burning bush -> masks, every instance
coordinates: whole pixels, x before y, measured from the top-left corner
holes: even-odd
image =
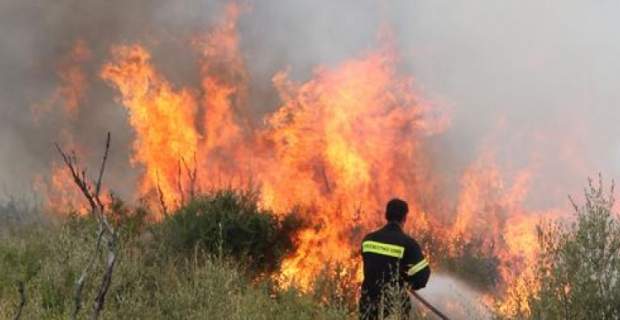
[[[579,206],[571,199],[576,215],[576,221],[569,226],[557,222],[540,224],[538,228],[539,252],[538,261],[531,279],[521,278],[522,283],[529,283],[529,289],[524,291],[513,290],[507,298],[509,303],[504,303],[499,310],[501,317],[513,318],[554,319],[616,319],[620,317],[620,222],[612,212],[614,204],[613,187],[608,195],[603,188],[602,178],[597,185],[593,185],[591,180],[585,191],[585,203]]]
[[[277,216],[269,211],[259,209],[257,205],[257,195],[251,192],[237,192],[230,190],[225,190],[197,197],[165,219],[159,229],[155,232],[161,243],[165,244],[172,252],[178,252],[190,254],[197,248],[214,254],[232,256],[237,260],[247,263],[247,267],[256,272],[269,272],[277,269],[282,259],[294,249],[294,236],[301,226],[301,221],[293,214]]]

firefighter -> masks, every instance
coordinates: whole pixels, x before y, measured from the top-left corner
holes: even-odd
[[[391,310],[395,307],[405,311],[408,316],[411,306],[406,290],[418,290],[425,287],[430,275],[429,263],[425,258],[417,242],[402,231],[407,218],[408,206],[405,201],[398,199],[393,199],[388,202],[385,213],[387,224],[380,229],[367,235],[362,242],[362,251],[364,279],[362,285],[362,292],[360,300],[360,317],[364,320],[371,320],[380,319],[380,312],[386,318]]]

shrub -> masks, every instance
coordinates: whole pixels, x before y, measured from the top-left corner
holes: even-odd
[[[117,230],[118,228],[124,241],[140,235],[146,230],[149,216],[151,218],[151,212],[144,206],[139,206],[135,208],[128,207],[121,199],[111,194],[111,200],[109,205],[110,209],[109,210],[111,217],[109,217],[110,221]]]
[[[525,292],[525,297],[516,297],[527,304],[524,313],[521,307],[517,309],[505,310],[498,317],[516,317],[538,319],[620,319],[620,223],[612,211],[614,205],[613,185],[608,195],[604,190],[601,178],[595,187],[591,180],[585,191],[585,203],[581,206],[572,201],[576,214],[576,221],[569,226],[559,223],[545,223],[538,226],[538,233],[540,252],[537,265],[535,269],[530,289]]]
[[[238,192],[227,190],[197,197],[165,219],[161,225],[155,232],[157,239],[170,249],[171,253],[191,254],[195,249],[204,250],[213,254],[224,255],[233,257],[238,261],[242,261],[252,271],[259,273],[272,271],[277,269],[283,257],[294,249],[294,236],[301,226],[301,222],[293,213],[280,217],[267,210],[260,209],[257,205],[257,199],[255,194]]]
[[[157,246],[154,237],[126,237],[120,248],[119,259],[101,319],[290,319],[294,320],[315,319],[345,319],[349,316],[346,310],[327,304],[318,303],[311,294],[292,289],[281,289],[251,278],[233,257],[216,257],[201,250],[194,250],[189,254],[170,259],[166,256],[169,248]],[[20,303],[16,282],[25,281],[27,301],[21,319],[68,319],[74,307],[75,282],[94,249],[97,224],[89,217],[69,216],[59,225],[24,226],[13,233],[5,235],[0,244],[0,319],[12,319]],[[100,272],[93,272],[86,282],[82,298],[84,305],[78,319],[86,318],[90,313],[100,278]]]

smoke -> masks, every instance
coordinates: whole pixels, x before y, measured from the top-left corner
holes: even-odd
[[[447,132],[430,141],[433,157],[444,176],[446,193],[455,192],[462,172],[485,150],[491,150],[500,166],[510,173],[525,167],[533,167],[532,188],[527,202],[534,207],[551,206],[563,202],[567,193],[577,193],[586,176],[601,172],[612,178],[620,174],[620,145],[615,138],[620,132],[616,123],[620,117],[620,91],[616,89],[620,76],[620,43],[616,40],[620,27],[614,15],[620,8],[620,4],[613,1],[529,1],[509,2],[479,1],[250,1],[239,22],[241,45],[251,79],[249,98],[258,124],[261,116],[278,106],[278,98],[270,79],[276,72],[289,68],[291,77],[300,80],[308,79],[317,65],[333,65],[377,46],[381,32],[389,30],[400,53],[402,71],[413,75],[427,100],[453,109],[452,125]],[[0,4],[0,182],[9,193],[26,193],[36,175],[45,175],[56,156],[52,142],[74,143],[85,148],[88,161],[95,162],[106,130],[113,131],[114,147],[109,171],[111,188],[123,194],[130,194],[140,170],[131,167],[129,159],[132,134],[125,111],[114,98],[112,90],[97,76],[103,62],[110,58],[109,49],[113,44],[141,42],[152,50],[156,65],[175,86],[195,85],[199,82],[196,54],[188,47],[192,38],[206,31],[217,19],[226,3],[222,1],[88,1],[66,0],[47,2],[32,0],[6,0]],[[52,99],[64,80],[58,70],[77,41],[83,41],[92,53],[91,59],[79,65],[85,76],[85,92],[75,117],[63,111],[63,98]],[[49,110],[34,118],[32,109],[46,104]]]
[[[550,206],[542,198],[565,202],[565,194],[578,192],[586,176],[601,172],[609,177],[616,177],[619,171],[617,134],[620,96],[615,85],[620,64],[617,59],[620,44],[614,39],[620,28],[611,13],[618,9],[618,4],[610,1],[593,2],[563,1],[488,2],[482,1],[434,1],[430,2],[411,2],[409,8],[401,11],[414,13],[407,19],[395,19],[406,23],[399,24],[396,34],[406,39],[400,42],[410,46],[411,57],[408,61],[419,82],[433,95],[439,96],[455,108],[453,127],[444,137],[443,146],[452,151],[452,157],[441,157],[453,169],[455,160],[466,166],[481,148],[494,147],[501,164],[509,166],[535,166],[531,203]]]

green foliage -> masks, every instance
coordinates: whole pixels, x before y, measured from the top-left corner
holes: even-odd
[[[260,211],[248,196],[230,192],[223,192],[199,198],[177,213],[183,215],[177,220],[170,217],[160,223],[150,222],[147,228],[145,209],[128,209],[120,200],[114,203],[115,213],[111,220],[120,227],[122,238],[117,265],[101,318],[106,319],[323,319],[346,319],[352,317],[351,313],[337,304],[321,303],[312,292],[305,293],[294,288],[281,289],[265,280],[258,280],[240,266],[269,265],[268,261],[258,259],[260,250],[287,250],[273,246],[282,237],[292,245],[291,236],[299,225],[292,217],[279,219],[267,211]],[[91,217],[72,215],[62,220],[61,224],[26,225],[0,235],[0,319],[12,319],[19,305],[18,282],[25,283],[27,302],[21,319],[68,319],[74,307],[75,283],[93,253],[98,225]],[[78,318],[86,318],[90,313],[102,270],[94,270],[87,279],[82,295],[83,308]],[[197,228],[190,228],[191,223],[206,228],[206,233]],[[254,237],[263,243],[251,244],[249,237]],[[216,220],[207,219],[206,214],[218,215]],[[251,261],[247,263],[243,253],[247,253]],[[186,232],[176,239],[175,232]],[[234,235],[241,237],[238,242],[234,242]],[[264,231],[267,235],[257,234]]]
[[[119,198],[112,196],[109,212],[113,215],[109,217],[115,228],[120,229],[122,238],[132,238],[141,234],[147,227],[149,212],[146,208],[141,206],[134,208],[130,208]]]
[[[541,287],[538,292],[531,291],[521,299],[527,302],[530,312],[519,317],[537,319],[620,319],[620,223],[612,211],[614,205],[613,186],[607,195],[600,178],[597,186],[593,185],[591,180],[585,191],[585,203],[579,206],[572,200],[576,215],[576,221],[569,226],[558,223],[545,223],[538,226],[540,251],[533,282]],[[519,310],[509,310],[508,315],[513,317],[519,314]]]
[[[293,213],[280,217],[269,211],[258,208],[256,196],[251,193],[244,193],[227,190],[197,197],[165,219],[160,228],[153,230],[159,241],[170,249],[170,253],[180,253],[186,256],[197,249],[220,255],[230,256],[245,263],[250,270],[258,273],[276,270],[283,257],[294,249],[294,236],[301,226],[301,222]]]

